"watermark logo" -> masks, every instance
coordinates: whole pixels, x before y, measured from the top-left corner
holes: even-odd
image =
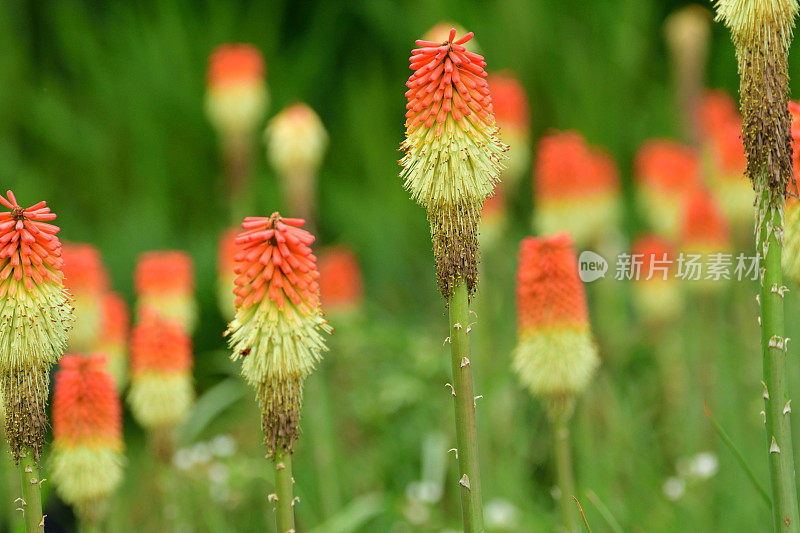
[[[600,255],[592,251],[587,250],[580,253],[579,260],[579,277],[584,283],[592,282],[600,278],[603,278],[608,270],[608,262]]]

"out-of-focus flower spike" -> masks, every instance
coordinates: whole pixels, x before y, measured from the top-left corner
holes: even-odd
[[[675,249],[669,242],[654,235],[646,235],[634,241],[631,252],[633,285],[632,298],[634,307],[638,314],[649,324],[664,324],[678,318],[683,308],[683,294],[675,274]]]
[[[265,138],[268,159],[279,175],[290,209],[294,212],[312,221],[315,209],[316,175],[328,143],[328,135],[320,119],[312,109],[305,104],[297,103],[283,110],[271,120],[265,132]]]
[[[672,141],[662,140],[652,140],[645,143],[637,154],[635,162],[635,179],[638,187],[637,191],[642,210],[653,229],[659,234],[668,238],[675,239],[679,238],[681,217],[686,197],[698,187],[700,182],[700,169],[699,158],[693,149]]]
[[[618,222],[620,207],[619,191],[620,187],[616,164],[606,153],[590,148],[580,134],[568,131],[550,133],[540,141],[534,169],[535,201],[534,225],[541,234],[551,234],[563,231],[568,231],[579,247],[590,246],[601,236],[608,233]]]
[[[105,512],[107,501],[121,482],[124,462],[122,432],[122,408],[112,377],[106,369],[105,355],[97,354],[92,356],[72,355],[64,357],[55,378],[55,390],[53,398],[53,434],[52,477],[57,491],[62,500],[73,506],[82,522],[97,523]]]
[[[515,188],[523,177],[528,175],[530,171],[530,116],[528,100],[524,88],[513,72],[499,72],[488,76],[488,83],[491,88],[492,104],[501,139],[510,147],[507,168],[503,175],[504,186]]]
[[[198,309],[194,294],[194,280],[193,261],[186,253],[179,251],[151,251],[140,255],[135,272],[135,286],[137,294],[137,308],[140,319],[142,310],[147,309],[157,312],[166,319],[176,321],[189,333],[193,332],[197,322]]]
[[[67,332],[71,329],[74,318],[71,295],[63,286],[61,243],[55,235],[59,228],[45,222],[53,220],[53,214],[43,208],[27,209],[20,206],[12,192],[8,190],[6,199],[0,195],[0,204],[10,209],[0,219],[7,221],[0,228],[0,376],[0,383],[5,403],[5,418],[6,436],[15,459],[19,460],[21,452],[33,453],[37,462],[47,426],[46,408],[50,366],[58,361],[67,346]]]
[[[522,382],[533,395],[546,401],[550,410],[570,410],[575,397],[587,387],[599,364],[599,356],[590,328],[585,290],[578,274],[578,262],[569,233],[560,233],[549,238],[528,237],[521,242],[517,275],[517,315],[519,335],[513,365]]]
[[[319,274],[320,298],[325,307],[327,316],[348,316],[358,312],[362,304],[363,294],[363,284],[361,271],[357,257],[350,248],[344,245],[339,245],[321,252],[319,260]]]
[[[236,257],[235,303],[236,315],[226,331],[233,354],[232,360],[242,360],[242,375],[255,390],[262,409],[262,425],[269,456],[280,450],[291,452],[299,431],[299,421],[303,382],[321,358],[321,353],[327,349],[323,334],[333,331],[323,317],[319,304],[318,274],[315,257],[308,246],[315,238],[301,227],[304,221],[297,219],[285,219],[275,212],[271,217],[247,217],[236,242],[244,249]]]
[[[135,418],[144,427],[154,433],[168,433],[182,421],[192,405],[194,394],[191,369],[193,363],[191,340],[181,325],[177,322],[166,319],[159,313],[153,310],[145,309],[141,315],[140,322],[132,329],[130,352],[130,388],[128,394],[128,400]]]
[[[130,316],[126,302],[118,293],[108,292],[102,298],[102,324],[100,337],[98,345],[98,351],[107,355],[107,365],[118,389],[122,390],[127,381],[128,353],[128,339]]]
[[[64,280],[64,284],[74,297],[75,319],[74,327],[69,339],[69,350],[75,352],[85,352],[95,347],[101,330],[102,310],[102,300],[109,287],[109,277],[101,258],[99,251],[92,245],[80,243],[65,243],[62,252]]]

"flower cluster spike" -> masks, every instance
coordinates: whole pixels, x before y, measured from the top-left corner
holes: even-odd
[[[100,333],[102,314],[102,299],[104,294],[109,288],[109,276],[103,263],[99,251],[92,244],[78,243],[64,243],[62,252],[64,280],[64,284],[74,298],[75,316],[75,323],[69,339],[69,351],[76,352],[84,352],[95,347]]]
[[[192,363],[192,351],[191,340],[179,323],[165,319],[155,312],[147,312],[133,329],[131,337],[130,358],[130,387],[128,399],[135,417],[141,425],[151,431],[168,430],[178,425],[189,411],[194,398],[194,394],[191,371]]]
[[[638,151],[635,162],[635,178],[637,183],[638,195],[651,227],[658,233],[675,240],[680,234],[680,219],[686,196],[697,188],[700,181],[700,161],[694,150],[677,142],[665,140],[652,140],[645,143]]]
[[[320,256],[319,263],[320,281],[319,279],[321,301],[324,303],[326,311],[329,315],[334,314],[342,315],[352,313],[360,307],[363,295],[363,285],[361,271],[357,257],[351,249],[344,244],[325,250]]]
[[[567,404],[586,388],[599,363],[597,348],[591,334],[585,290],[578,274],[578,264],[572,240],[567,232],[544,238],[530,237],[524,239],[521,244],[517,274],[517,312],[519,336],[514,353],[514,368],[523,383],[533,395],[546,400],[551,404]]]
[[[682,225],[682,249],[693,253],[708,254],[726,251],[730,246],[730,232],[728,222],[716,200],[708,191],[702,188],[697,188],[694,192],[687,196],[684,211]]]
[[[106,357],[101,354],[86,356],[76,354],[63,357],[55,379],[55,387],[53,399],[53,436],[52,477],[57,491],[62,500],[74,506],[78,515],[86,521],[96,521],[106,502],[121,481],[124,462],[122,432],[122,410],[120,400],[112,377],[106,369]]]
[[[46,408],[50,366],[58,361],[67,346],[67,334],[74,319],[71,296],[63,285],[61,244],[56,235],[59,231],[58,227],[49,223],[57,217],[42,201],[28,208],[20,207],[12,191],[7,191],[7,197],[0,196],[0,203],[11,211],[0,213],[0,349],[0,384],[4,398],[6,435],[14,457],[18,462],[22,449],[32,449],[37,461],[46,430]]]
[[[673,246],[667,241],[655,235],[644,235],[633,242],[631,252],[633,286],[632,287],[632,299],[635,310],[648,322],[655,323],[667,322],[680,316],[683,305],[683,294],[675,276],[674,268],[675,254]]]
[[[299,432],[299,417],[304,381],[327,348],[322,334],[332,331],[322,314],[319,304],[319,274],[311,247],[315,237],[301,227],[306,223],[302,219],[282,218],[277,212],[268,217],[247,217],[242,224],[243,230],[235,241],[241,248],[236,258],[236,315],[226,331],[232,351],[232,360],[242,360],[242,374],[248,383],[255,388],[262,410],[262,426],[269,455],[273,456],[279,449],[290,453]]]
[[[403,167],[400,175],[413,199],[426,208],[430,222],[440,290],[446,299],[451,296],[456,278],[464,278],[471,293],[476,288],[478,252],[477,238],[481,207],[485,199],[490,196],[499,180],[507,147],[499,139],[483,57],[466,49],[465,45],[473,36],[472,32],[456,40],[456,32],[453,28],[445,42],[415,41],[419,47],[411,52],[410,67],[414,72],[407,81],[406,136],[400,147],[406,152],[400,162]]]
[[[540,140],[535,163],[534,178],[536,198],[535,225],[541,234],[551,234],[561,231],[568,231],[579,246],[588,246],[617,222],[619,215],[619,178],[616,164],[606,153],[590,147],[578,132],[551,132]]]
[[[109,371],[114,379],[118,389],[122,389],[127,379],[127,351],[130,317],[127,304],[119,294],[112,292],[108,292],[103,296],[102,305],[102,324],[100,337],[98,345],[98,351],[107,355],[108,360],[107,365]]]
[[[180,251],[150,251],[141,255],[135,269],[135,284],[137,295],[137,308],[140,319],[144,312],[155,311],[167,319],[176,321],[190,334],[196,327],[198,311],[194,295],[194,283],[193,261],[189,255]]]
[[[226,44],[219,47],[210,55],[207,80],[208,88],[206,100],[206,109],[209,119],[222,137],[223,143],[232,143],[243,142],[244,138],[252,134],[265,113],[268,105],[268,95],[265,80],[265,66],[261,52],[250,44]]]
[[[509,181],[516,183],[524,176],[528,176],[530,160],[530,116],[528,99],[523,86],[514,73],[506,71],[490,74],[487,79],[491,88],[492,104],[497,124],[499,128],[501,140],[510,147],[507,170],[503,174],[503,181],[507,185]]]

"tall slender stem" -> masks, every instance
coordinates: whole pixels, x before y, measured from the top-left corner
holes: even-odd
[[[467,286],[463,279],[458,279],[455,284],[453,294],[449,301],[450,339],[453,379],[453,389],[457,437],[457,446],[463,520],[465,533],[483,533],[483,515],[478,453],[475,406],[468,334],[469,320],[469,308]]]
[[[43,518],[39,471],[39,466],[37,465],[32,451],[26,448],[20,457],[18,468],[20,475],[23,502],[18,502],[24,511],[25,529],[26,533],[39,533],[44,532],[44,522]]]
[[[784,314],[781,265],[782,245],[773,232],[767,229],[768,224],[780,227],[782,217],[779,210],[774,210],[770,217],[765,217],[761,232],[762,239],[769,239],[760,293],[762,329],[763,372],[766,391],[764,395],[769,466],[773,503],[774,531],[800,531],[800,526],[790,419],[790,407],[787,383],[787,357],[784,338]]]
[[[572,533],[578,530],[578,523],[576,518],[574,504],[571,497],[575,494],[573,476],[568,423],[570,414],[560,413],[553,417],[553,430],[557,483],[560,494],[558,499],[561,516],[563,530]]]
[[[276,505],[276,511],[277,529],[278,533],[294,533],[295,529],[295,522],[293,500],[294,502],[291,454],[282,454],[277,451],[274,458],[275,470],[275,490],[277,498]]]

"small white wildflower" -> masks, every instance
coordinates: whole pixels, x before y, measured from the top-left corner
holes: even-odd
[[[677,477],[671,477],[666,479],[662,487],[663,495],[670,500],[675,501],[681,498],[685,492],[686,485],[684,480]]]

